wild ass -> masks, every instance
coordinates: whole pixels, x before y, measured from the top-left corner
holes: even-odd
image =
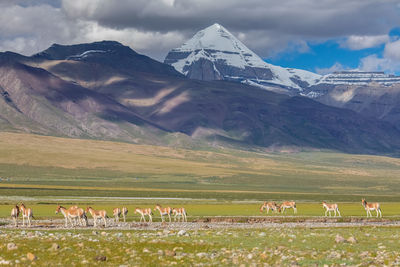
[[[269,210],[271,210],[275,212],[275,214],[278,210],[278,206],[279,207],[275,202],[266,202],[266,200],[260,208],[260,210],[261,214],[264,210],[265,208],[267,211],[267,215],[269,212]]]
[[[87,207],[86,212],[89,212],[93,218],[94,222],[94,227],[98,226],[97,225],[97,220],[100,219],[100,220],[102,219],[104,223],[104,226],[107,227],[106,224],[106,218],[108,218],[105,210],[95,210],[91,207]]]
[[[326,209],[325,214],[326,217],[328,212],[329,212],[329,216],[331,216],[331,211],[334,211],[334,215],[336,218],[336,213],[338,213],[339,217],[341,217],[340,210],[339,212],[338,205],[336,203],[332,204],[327,204],[324,200],[322,203],[324,209]]]
[[[124,222],[126,222],[126,216],[128,212],[128,209],[126,207],[122,207],[122,214]]]
[[[73,206],[68,209],[62,206],[58,206],[55,212],[57,215],[60,211],[61,212],[65,218],[65,227],[69,226],[68,225],[68,219],[72,227],[74,227],[74,224],[72,220],[74,219],[76,222],[75,227],[78,223],[83,226],[87,226],[87,217],[85,212],[83,209],[76,206]]]
[[[292,208],[294,212],[295,215],[297,212],[296,203],[293,201],[285,201],[287,202],[283,202],[279,207],[279,212],[283,212],[284,213],[286,209],[288,209]]]
[[[143,209],[139,208],[136,208],[134,212],[135,214],[137,213],[141,215],[140,222],[142,222],[142,219],[145,223],[146,221],[145,216],[147,215],[149,218],[149,222],[152,222],[152,216],[153,214],[151,208],[147,208]]]
[[[17,226],[18,222],[17,224],[18,217],[20,212],[19,207],[18,205],[14,205],[16,206],[12,208],[11,213],[11,218],[12,218],[14,222],[14,226],[17,227],[18,225]]]
[[[178,222],[179,222],[181,217],[183,222],[187,222],[187,214],[185,208],[181,207],[183,208],[174,208],[172,209],[172,213],[174,216],[174,222],[175,220],[176,222],[178,217]]]
[[[113,214],[115,222],[118,223],[119,221],[119,219],[121,215],[121,209],[119,208],[114,208],[113,210]]]
[[[168,207],[164,208],[161,207],[161,205],[157,204],[155,208],[154,207],[154,211],[157,210],[160,212],[160,217],[161,215],[162,222],[164,222],[164,217],[162,216],[167,215],[168,215],[169,221],[170,223],[171,221],[172,208]]]
[[[372,217],[371,211],[376,210],[376,216],[377,218],[379,214],[382,219],[382,213],[380,208],[380,204],[378,203],[367,203],[367,202],[363,197],[362,202],[362,204],[364,207],[367,213],[367,218],[369,214],[369,216]]]
[[[26,208],[24,204],[22,202],[19,208],[22,214],[23,222],[23,226],[25,226],[25,218],[27,218],[29,228],[31,225],[31,220],[33,217],[33,212],[31,208]]]
[[[88,220],[86,212],[83,208],[80,208],[76,205],[72,206],[67,210],[72,210],[76,209],[79,216],[74,219],[82,226],[88,226]]]

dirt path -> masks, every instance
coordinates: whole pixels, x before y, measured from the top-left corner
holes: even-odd
[[[189,230],[212,229],[249,229],[272,228],[294,228],[298,227],[311,228],[323,228],[346,227],[380,226],[400,226],[400,221],[388,220],[379,220],[379,221],[372,219],[368,220],[364,219],[359,219],[346,222],[339,222],[334,219],[327,219],[323,218],[319,219],[307,219],[303,221],[286,222],[277,220],[277,218],[272,218],[268,220],[249,220],[245,222],[238,222],[231,218],[226,218],[223,220],[220,218],[207,218],[200,221],[163,223],[157,222],[150,223],[128,222],[120,222],[118,224],[111,220],[108,221],[107,228],[101,227],[93,228],[93,220],[89,219],[89,227],[64,227],[64,219],[49,220],[51,219],[41,220],[34,220],[31,227],[22,227],[22,221],[19,221],[18,229],[46,230],[57,229],[97,229],[120,230]],[[0,222],[0,229],[15,229],[11,221],[3,219]]]

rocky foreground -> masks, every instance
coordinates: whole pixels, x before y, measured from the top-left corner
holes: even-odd
[[[74,229],[53,229],[36,227],[35,229],[12,229],[3,227],[0,231],[0,265],[8,265],[25,266],[29,264],[40,266],[59,265],[70,266],[93,265],[97,264],[113,266],[229,266],[235,265],[252,266],[265,266],[274,265],[297,266],[301,265],[308,266],[319,265],[336,266],[340,265],[391,266],[400,264],[400,230],[399,226],[373,226],[351,225],[355,227],[330,227],[321,228],[316,225],[309,225],[294,227],[252,227],[247,223],[235,223],[238,227],[234,228],[233,223],[189,223],[165,225],[156,223],[151,226],[135,224],[135,228],[129,230],[104,228]],[[188,227],[201,224],[201,228]]]

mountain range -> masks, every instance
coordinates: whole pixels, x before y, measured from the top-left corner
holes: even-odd
[[[358,70],[343,71],[328,74],[323,76],[308,71],[290,68],[285,68],[267,63],[247,47],[224,27],[218,24],[213,24],[197,33],[180,47],[170,50],[163,63],[169,64],[188,78],[203,80],[221,80],[232,81],[256,86],[267,90],[294,96],[305,96],[325,104],[342,108],[351,109],[363,114],[390,122],[400,129],[400,76],[388,75],[382,72],[365,72]]]
[[[159,145],[195,146],[212,145],[251,148],[266,148],[288,146],[337,150],[354,153],[374,153],[396,155],[400,150],[400,131],[388,122],[347,109],[330,106],[300,95],[290,96],[230,80],[210,80],[190,79],[171,66],[137,53],[130,48],[114,41],[103,41],[94,43],[71,45],[53,45],[44,51],[29,57],[9,52],[0,53],[0,129],[4,131],[26,132],[49,135],[112,140]],[[291,71],[287,69],[281,72],[287,74]],[[283,87],[272,83],[268,86]]]

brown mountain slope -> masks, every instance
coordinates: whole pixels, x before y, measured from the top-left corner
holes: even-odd
[[[76,137],[97,138],[129,141],[133,142],[142,140],[162,132],[158,127],[135,114],[130,110],[104,95],[67,81],[61,79],[42,69],[36,68],[16,62],[0,65],[0,87],[3,92],[1,109],[9,111],[2,114],[4,118],[7,114],[7,119],[14,128],[41,133]],[[20,120],[12,119],[17,114]]]
[[[127,47],[108,42],[102,43],[101,50],[107,52],[89,52],[99,50],[99,43],[79,45],[79,49],[73,46],[55,46],[57,51],[50,56],[46,53],[41,53],[33,57],[19,57],[14,60],[20,64],[3,64],[0,85],[8,95],[11,101],[25,117],[55,134],[137,142],[165,143],[170,132],[183,133],[193,138],[215,143],[246,146],[260,146],[265,147],[291,145],[305,147],[335,149],[348,152],[367,153],[397,153],[400,149],[400,132],[390,124],[373,118],[365,117],[352,111],[327,106],[303,97],[291,97],[236,83],[222,82],[211,82],[190,80],[179,75],[168,66],[132,52],[127,52]],[[16,82],[21,85],[14,88]]]
[[[347,86],[343,85],[331,86],[323,96],[316,99],[325,104],[337,107],[349,109],[356,111],[367,116],[373,117],[390,122],[400,129],[400,84],[395,84],[388,86],[381,85],[376,83],[372,83],[366,86],[353,86],[355,85]]]

